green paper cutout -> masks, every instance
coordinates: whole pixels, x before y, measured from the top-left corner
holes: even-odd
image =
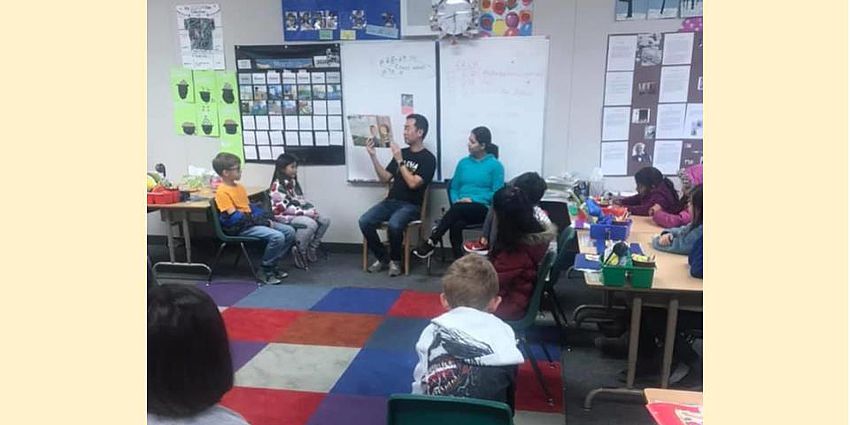
[[[172,99],[176,102],[194,103],[194,91],[192,70],[181,68],[172,68],[170,77],[171,81],[171,85]]]
[[[221,137],[239,135],[241,135],[242,129],[241,117],[239,107],[235,101],[233,105],[223,105],[218,107],[219,129],[219,133]]]
[[[193,77],[195,93],[195,102],[199,104],[206,104],[218,102],[218,94],[216,93],[217,81],[215,71],[209,70],[195,70],[193,73]]]
[[[221,145],[220,152],[228,152],[233,154],[239,157],[242,163],[244,163],[244,158],[243,145],[242,134],[243,133],[239,132],[235,135],[228,135],[223,132],[220,139],[221,141]]]
[[[216,74],[216,96],[220,105],[220,106],[227,105],[238,105],[238,91],[237,80],[235,72],[217,71]]]
[[[192,104],[179,101],[174,103],[174,116],[175,130],[178,135],[197,135],[199,130],[197,123],[197,118],[195,104]]]
[[[197,119],[197,123],[198,127],[197,134],[201,136],[214,137],[219,137],[219,125],[218,104],[214,103],[204,104],[200,103],[196,103]]]

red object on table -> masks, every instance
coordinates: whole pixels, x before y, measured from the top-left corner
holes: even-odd
[[[658,425],[703,425],[701,409],[697,406],[676,403],[658,402],[648,403],[646,407]]]

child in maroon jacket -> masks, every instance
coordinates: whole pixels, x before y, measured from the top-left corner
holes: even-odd
[[[616,200],[615,202],[628,208],[631,214],[639,216],[648,216],[651,208],[657,204],[665,212],[673,214],[679,213],[682,208],[678,195],[673,184],[669,179],[665,178],[659,170],[653,167],[645,167],[638,171],[634,176],[636,182],[638,194],[633,196]]]
[[[503,299],[494,314],[505,320],[516,320],[522,318],[525,314],[536,282],[538,267],[549,248],[549,244],[557,234],[557,228],[551,223],[543,224],[535,218],[533,205],[522,190],[511,186],[506,186],[495,193],[493,199],[493,207],[496,217],[498,237],[489,253],[490,259],[497,271],[499,282],[499,296]]]

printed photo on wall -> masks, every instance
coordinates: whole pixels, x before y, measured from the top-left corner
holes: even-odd
[[[262,100],[260,101],[250,102],[251,106],[251,110],[250,115],[267,115],[268,111],[267,102]]]
[[[312,115],[313,113],[312,101],[300,100],[298,102],[298,113],[301,115]]]
[[[356,146],[365,146],[369,139],[375,140],[375,147],[384,148],[388,148],[393,141],[391,127],[391,122],[389,116],[375,115],[349,115],[348,118],[353,144]]]
[[[351,29],[356,30],[361,30],[365,29],[366,25],[366,16],[364,10],[352,10],[350,16]]]
[[[271,100],[281,100],[283,99],[282,94],[282,86],[280,85],[271,85],[269,86],[268,87],[268,99]]]
[[[656,66],[661,64],[663,59],[661,45],[661,33],[644,33],[638,35],[636,58],[636,62],[639,62],[641,66]]]
[[[632,111],[632,124],[645,124],[650,122],[650,108],[637,108]]]
[[[647,18],[648,0],[615,0],[615,21],[640,20],[644,20]]]
[[[637,84],[638,90],[638,95],[653,95],[657,94],[658,82],[641,82]]]
[[[634,161],[640,164],[649,165],[652,163],[652,158],[647,152],[647,147],[645,143],[639,142],[634,144],[632,148],[631,157],[632,161]]]
[[[656,127],[657,126],[652,125],[650,126],[646,126],[644,129],[644,139],[647,140],[651,140],[655,139]]]
[[[253,87],[254,93],[254,100],[264,100],[268,99],[267,89],[266,86],[255,86]]]
[[[286,12],[284,21],[285,23],[285,31],[297,31],[299,28],[299,20],[298,16],[296,12]]]
[[[284,114],[289,115],[293,115],[297,114],[297,102],[294,100],[284,100],[283,103],[283,108]]]
[[[300,29],[303,31],[310,31],[316,29],[314,28],[313,17],[312,12],[308,11],[299,12],[299,19]]]

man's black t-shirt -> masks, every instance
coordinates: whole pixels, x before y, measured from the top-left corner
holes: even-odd
[[[407,185],[399,171],[397,162],[393,159],[386,167],[386,171],[393,175],[393,181],[387,199],[394,199],[404,201],[421,206],[424,194],[427,187],[432,181],[436,167],[436,158],[429,150],[423,149],[417,152],[412,152],[409,147],[401,150],[404,165],[414,174],[421,177],[424,183],[415,190],[411,190]]]

